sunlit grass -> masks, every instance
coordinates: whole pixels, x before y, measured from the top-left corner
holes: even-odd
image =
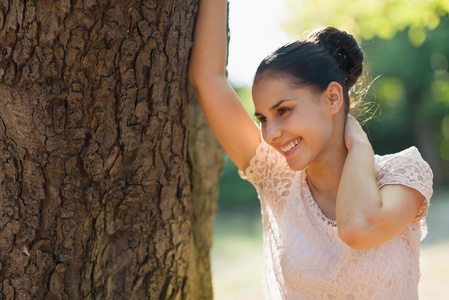
[[[260,216],[260,212],[256,211],[255,212],[244,214],[236,212],[234,213],[227,212],[218,214],[215,229],[214,244],[212,250],[212,265],[215,300],[232,300],[241,299],[250,300],[262,299],[262,265],[263,261],[262,250],[262,236]]]

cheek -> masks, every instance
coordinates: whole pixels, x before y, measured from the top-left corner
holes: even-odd
[[[331,124],[325,120],[321,120],[319,124],[316,129],[316,135],[319,136],[322,141],[323,144],[327,144],[327,143],[332,137],[332,132],[333,132]]]
[[[322,144],[326,142],[330,137],[332,133],[332,128],[329,123],[327,119],[316,117],[307,118],[307,122],[304,125],[302,132],[306,135],[305,138],[309,141],[314,144]]]

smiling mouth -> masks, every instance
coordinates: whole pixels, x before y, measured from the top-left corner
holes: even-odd
[[[299,138],[295,139],[295,140],[291,142],[287,145],[283,147],[278,148],[285,153],[286,153],[292,150],[292,149],[297,147],[300,143],[302,139],[303,138]]]

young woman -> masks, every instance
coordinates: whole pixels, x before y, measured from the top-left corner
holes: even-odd
[[[253,98],[257,117],[261,124],[259,129],[244,109],[226,78],[226,0],[201,0],[189,70],[189,76],[210,125],[224,149],[246,178],[256,187],[261,202],[264,238],[264,292],[267,299],[417,299],[419,275],[419,244],[426,232],[425,217],[432,192],[432,172],[416,148],[412,147],[399,153],[382,156],[375,155],[368,139],[358,122],[348,114],[351,105],[348,93],[362,74],[363,52],[351,35],[333,28],[326,28],[316,32],[305,39],[283,46],[263,60],[256,73],[253,88]]]

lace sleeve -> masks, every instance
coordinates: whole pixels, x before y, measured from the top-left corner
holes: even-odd
[[[427,162],[422,159],[421,155],[416,147],[411,147],[396,154],[386,155],[377,166],[377,182],[380,189],[383,185],[394,184],[399,184],[413,188],[420,192],[425,198],[425,200],[415,220],[418,220],[426,216],[429,204],[429,202],[433,192],[433,174]]]
[[[245,171],[239,170],[239,174],[241,178],[247,180],[255,186],[258,190],[262,189],[266,178],[269,176],[269,171],[273,169],[273,168],[282,157],[279,153],[266,143],[262,141],[257,148],[255,154],[250,161],[250,165]]]

